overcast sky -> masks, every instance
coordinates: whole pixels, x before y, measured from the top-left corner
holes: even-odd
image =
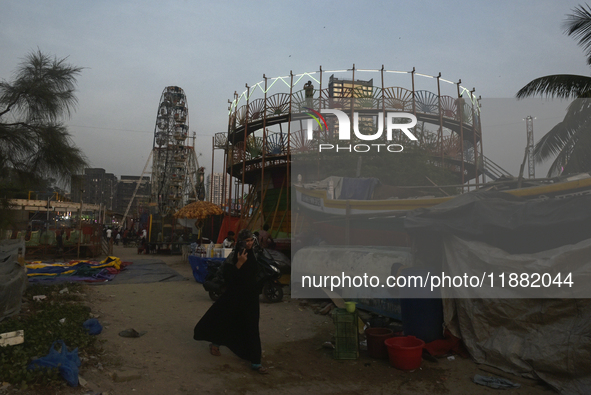
[[[563,117],[565,103],[558,103],[558,109],[539,99],[518,103],[512,99],[519,88],[536,77],[560,73],[589,75],[583,52],[574,39],[563,34],[564,17],[581,2],[566,0],[464,1],[242,1],[62,0],[8,0],[3,2],[0,18],[0,79],[10,80],[14,70],[26,54],[37,49],[85,68],[78,80],[78,109],[67,122],[76,145],[82,148],[93,166],[118,175],[140,175],[152,148],[156,112],[163,89],[174,84],[184,89],[188,99],[190,130],[197,133],[196,151],[201,154],[199,161],[209,175],[212,165],[212,135],[227,131],[228,100],[263,78],[318,71],[356,68],[410,71],[414,66],[419,74],[435,75],[456,82],[461,78],[463,87],[476,88],[476,95],[482,97],[482,117],[485,155],[515,175],[523,158],[526,135],[525,116],[533,115],[536,141]],[[216,171],[222,171],[221,151],[216,151]],[[548,165],[537,168],[537,177],[545,174]]]

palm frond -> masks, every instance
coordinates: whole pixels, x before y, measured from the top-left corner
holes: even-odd
[[[570,104],[567,113],[563,121],[556,125],[537,142],[534,151],[534,157],[537,162],[542,162],[551,157],[556,157],[549,170],[549,174],[559,174],[564,171],[573,172],[577,172],[588,171],[591,167],[591,100],[587,99],[579,99]]]
[[[519,99],[538,95],[555,98],[561,98],[565,99],[570,98],[577,99],[575,98],[591,97],[591,77],[576,75],[562,74],[564,75],[553,75],[541,77],[533,80],[520,89],[515,96]]]
[[[573,14],[568,14],[564,24],[565,32],[568,36],[573,36],[578,39],[578,43],[584,50],[587,57],[587,63],[591,66],[591,8],[587,5],[580,5],[573,10]]]

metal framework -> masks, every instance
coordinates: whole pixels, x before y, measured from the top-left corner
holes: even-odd
[[[373,124],[388,112],[404,112],[414,114],[423,128],[425,124],[437,127],[434,132],[421,134],[421,145],[430,151],[434,162],[455,172],[463,184],[472,182],[475,187],[485,182],[485,174],[491,176],[499,172],[486,171],[487,159],[483,154],[479,99],[474,95],[474,91],[461,86],[461,80],[456,83],[441,78],[417,73],[385,70],[360,70],[353,65],[353,69],[324,71],[321,66],[319,71],[272,78],[263,75],[263,80],[253,85],[248,85],[242,94],[235,93],[229,107],[228,132],[217,133],[213,139],[213,149],[222,149],[224,153],[224,171],[229,175],[230,193],[223,199],[230,212],[245,214],[248,210],[241,210],[242,207],[254,207],[250,221],[257,221],[269,190],[269,173],[285,172],[288,186],[291,155],[318,151],[318,144],[335,142],[337,132],[335,120],[327,116],[328,128],[314,129],[314,139],[307,139],[307,122],[310,118],[309,108],[319,111],[323,109],[340,109],[353,118],[353,113],[359,113],[359,119],[372,120]],[[244,184],[252,185],[258,193],[258,202],[244,201]],[[308,80],[316,84],[311,96],[304,87],[295,88]],[[355,79],[366,73],[379,73],[380,78]],[[242,184],[242,192],[232,191],[233,179]],[[273,222],[278,212],[278,202],[273,213]],[[288,201],[290,195],[284,192]]]
[[[534,147],[533,124],[533,120],[532,116],[528,116],[524,119],[526,120],[527,140],[527,150],[528,172],[528,178],[535,178],[535,164],[533,150],[534,152]]]
[[[226,150],[227,158],[226,171],[234,177],[242,178],[245,172],[264,167],[267,160],[289,162],[288,158],[290,154],[317,150],[318,144],[334,141],[334,130],[316,130],[314,140],[308,140],[302,122],[310,118],[305,106],[318,110],[330,108],[359,113],[361,117],[376,118],[384,112],[406,112],[414,114],[420,123],[433,125],[438,128],[434,136],[424,137],[430,142],[426,146],[439,163],[460,175],[462,184],[471,180],[477,185],[485,180],[485,165],[487,161],[483,154],[479,99],[474,95],[474,91],[461,86],[461,81],[454,83],[437,76],[432,76],[411,72],[380,70],[359,70],[354,67],[348,70],[320,71],[267,79],[248,87],[241,95],[236,94],[230,105],[228,133],[218,133],[214,139],[214,148]],[[379,72],[381,77],[381,86],[374,86],[369,89],[363,81],[355,82],[355,72]],[[338,80],[351,82],[339,85],[339,94],[335,95],[331,86],[323,86],[323,76],[329,72],[332,78],[335,74],[348,74],[352,77]],[[411,83],[411,89],[399,86],[385,86],[385,75],[408,75]],[[296,84],[307,80],[314,81],[320,85],[314,92],[314,99],[306,98],[304,89],[295,90]],[[414,88],[418,78],[435,80],[434,90]],[[441,83],[452,85],[455,96],[441,94]],[[274,125],[280,125],[281,131],[276,133],[267,129]],[[288,88],[289,92],[276,92]]]
[[[176,86],[169,86],[164,89],[159,102],[154,133],[152,172],[152,201],[157,203],[158,209],[161,215],[165,216],[173,213],[192,200],[198,200],[202,194],[203,182],[194,146],[187,145],[189,122],[187,99],[183,90]]]

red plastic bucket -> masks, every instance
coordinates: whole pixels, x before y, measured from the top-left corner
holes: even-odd
[[[387,328],[368,328],[365,332],[367,339],[367,345],[368,353],[371,358],[382,359],[388,358],[388,352],[387,348],[385,344],[385,340],[393,336],[393,331]]]
[[[423,341],[413,336],[408,336],[404,337],[392,337],[385,340],[385,345],[387,346],[389,361],[392,366],[398,369],[405,370],[413,370],[420,367],[422,359],[422,351],[425,344]]]

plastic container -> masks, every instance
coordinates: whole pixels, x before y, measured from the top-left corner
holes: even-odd
[[[356,309],[356,302],[345,302],[345,307],[348,313],[354,313]]]
[[[415,336],[427,343],[443,338],[443,308],[441,299],[401,299],[403,330],[405,335],[410,335]]]
[[[350,314],[345,308],[337,308],[332,310],[332,317],[336,328],[335,341],[335,347],[333,355],[334,359],[356,359],[359,357],[357,316],[356,312]]]
[[[195,256],[189,256],[189,263],[192,269],[193,275],[197,283],[204,283],[208,273],[208,267],[207,260],[201,257]]]
[[[371,358],[380,359],[388,359],[388,350],[385,344],[385,340],[389,338],[393,337],[393,331],[387,328],[367,328],[365,332],[367,339],[367,345],[368,353]]]
[[[407,336],[403,337],[392,337],[385,340],[385,344],[388,350],[388,356],[390,364],[397,369],[406,370],[413,370],[420,367],[422,359],[422,351],[425,344],[423,341],[413,336]]]
[[[401,314],[404,334],[415,336],[427,343],[443,338],[443,307],[441,298],[440,289],[436,287],[431,293],[430,288],[419,287],[413,288],[410,287],[400,288],[400,298]],[[402,271],[402,276],[421,276],[425,282],[429,271],[417,268],[409,268]]]

